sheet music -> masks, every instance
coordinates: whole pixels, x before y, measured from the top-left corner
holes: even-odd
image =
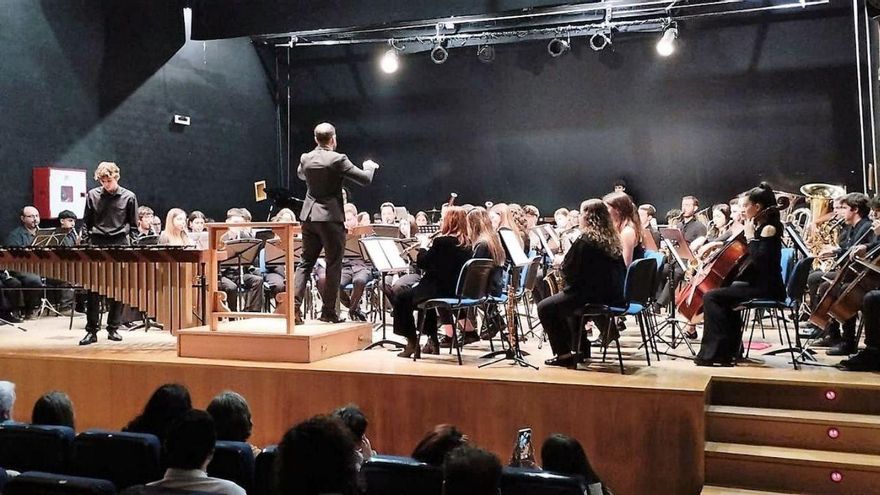
[[[519,238],[512,230],[506,229],[502,229],[499,233],[506,249],[511,258],[511,260],[515,266],[523,266],[529,263],[529,260],[521,246]]]
[[[396,242],[392,239],[382,239],[378,242],[381,244],[383,252],[387,255],[387,258],[392,269],[398,270],[407,268],[409,265],[400,255]]]

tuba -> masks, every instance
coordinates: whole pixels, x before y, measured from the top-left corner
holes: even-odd
[[[837,235],[840,222],[827,220],[817,223],[824,216],[831,211],[832,201],[846,194],[845,189],[839,186],[820,183],[811,183],[801,186],[800,191],[807,199],[809,206],[809,216],[801,212],[801,218],[807,217],[804,223],[804,240],[813,255],[817,255],[826,246],[837,244]]]

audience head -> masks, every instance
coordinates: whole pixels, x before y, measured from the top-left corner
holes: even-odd
[[[205,470],[213,455],[215,444],[217,439],[214,422],[210,414],[202,410],[190,409],[171,422],[163,442],[164,450],[164,460],[169,468],[188,470]]]
[[[335,151],[337,145],[336,138],[336,131],[334,126],[328,123],[321,123],[314,128],[314,135],[315,141],[318,146],[330,149]]]
[[[233,391],[223,391],[212,399],[206,410],[213,418],[218,440],[245,442],[251,436],[253,424],[251,412],[245,397]]]
[[[467,222],[465,208],[458,206],[448,206],[440,227],[441,234],[458,238],[459,245],[466,246],[470,245],[467,235]]]
[[[576,439],[560,434],[553,434],[545,440],[541,448],[541,457],[544,470],[569,476],[582,476],[587,483],[593,483],[599,481],[597,476],[589,463],[584,450],[580,443]]]
[[[466,436],[454,426],[449,424],[439,424],[421,440],[415,448],[411,456],[417,460],[431,465],[438,466],[442,465],[444,459],[449,452],[458,447],[467,444],[468,440]]]
[[[126,431],[154,434],[161,438],[165,437],[166,432],[173,421],[192,408],[190,395],[185,386],[178,384],[166,384],[159,387],[148,400],[142,413],[126,426]]]
[[[32,413],[32,424],[39,425],[49,425],[66,426],[75,429],[75,419],[73,405],[69,397],[65,393],[58,391],[53,391],[43,395],[35,402]]]
[[[276,472],[278,493],[286,494],[309,495],[330,494],[353,495],[357,490],[356,446],[351,434],[339,419],[329,416],[316,416],[295,426],[284,435],[278,447],[278,456],[276,462]]]
[[[100,162],[95,172],[94,177],[96,181],[100,182],[105,191],[109,193],[115,193],[118,187],[118,181],[120,178],[120,170],[116,163],[110,162]]]
[[[360,408],[355,404],[349,404],[333,411],[332,415],[340,420],[350,432],[355,442],[360,442],[366,433],[368,425],[368,420]]]
[[[21,223],[23,227],[29,230],[37,229],[40,222],[40,215],[38,210],[33,206],[26,206],[22,208],[20,216]]]
[[[451,451],[443,463],[443,495],[498,495],[502,469],[499,459],[492,453],[470,445],[463,445]]]
[[[187,226],[190,232],[201,232],[205,231],[205,224],[207,223],[207,219],[205,215],[201,211],[195,210],[189,214],[187,222]]]
[[[597,199],[589,199],[582,203],[580,209],[580,227],[584,236],[589,240],[598,245],[611,256],[615,257],[621,255],[621,248],[620,239],[605,203],[601,200]]]
[[[13,411],[16,398],[15,388],[15,384],[9,381],[0,381],[0,422],[12,420],[13,416]]]

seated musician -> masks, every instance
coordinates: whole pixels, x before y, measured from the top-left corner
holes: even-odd
[[[296,217],[294,213],[291,209],[287,208],[282,208],[272,217],[271,222],[282,222],[295,223],[297,222]]]
[[[676,222],[671,222],[682,231],[684,239],[690,244],[707,233],[707,228],[696,216],[699,206],[699,200],[694,196],[689,195],[683,197],[681,201],[681,212]],[[665,282],[658,297],[658,303],[663,306],[673,300],[676,287],[680,284],[684,277],[684,271],[674,258],[668,259],[663,271]],[[692,332],[687,335],[691,338],[696,338],[696,334]]]
[[[838,368],[847,371],[880,371],[880,286],[866,293],[862,301],[861,309],[862,317],[864,322],[865,348],[850,358],[840,362]],[[875,250],[880,244],[880,204],[880,196],[875,196],[870,203],[874,220],[875,240],[869,245],[861,245],[853,250],[853,257],[863,257],[867,252]]]
[[[29,319],[35,317],[40,305],[41,291],[37,290],[44,287],[41,277],[35,273],[15,271],[8,271],[9,275],[18,283],[8,280],[3,286],[13,290],[6,291],[10,305],[19,309],[24,317]],[[20,212],[20,225],[14,229],[7,235],[5,245],[9,247],[27,247],[33,244],[40,221],[40,213],[34,206],[25,206]]]
[[[429,219],[427,215],[424,211],[418,211],[415,216],[415,221],[416,225],[420,227],[422,226],[426,226],[430,223]]]
[[[729,204],[717,204],[712,207],[712,219],[708,228],[706,236],[696,239],[692,245],[695,255],[701,260],[715,249],[722,246],[725,242],[731,238],[734,233],[732,229],[733,221],[731,217],[731,209]]]
[[[739,304],[750,299],[761,298],[780,300],[785,298],[785,289],[782,278],[781,255],[783,229],[773,190],[767,183],[763,183],[749,191],[744,210],[746,222],[743,234],[747,242],[748,265],[730,286],[709,290],[704,297],[704,331],[701,348],[694,361],[697,366],[731,365],[740,353],[742,345],[740,334],[742,324],[741,313],[735,309]]]
[[[172,246],[192,246],[193,242],[189,238],[186,231],[187,215],[185,211],[179,208],[171,208],[167,214],[166,219],[166,229],[159,235],[158,244]]]
[[[580,233],[561,263],[561,272],[566,284],[563,290],[541,301],[538,305],[539,318],[551,345],[554,357],[544,362],[550,366],[569,366],[576,361],[583,361],[590,357],[590,346],[581,330],[578,310],[588,303],[599,304],[622,304],[624,279],[626,270],[621,251],[621,242],[605,203],[597,198],[582,202],[580,220]],[[594,317],[593,321],[600,332],[606,332],[608,325],[606,317]],[[572,355],[572,340],[580,334],[581,341],[581,356]],[[602,334],[605,339],[610,336]]]
[[[504,268],[507,261],[507,256],[499,235],[492,227],[490,218],[486,209],[482,207],[475,207],[467,213],[468,238],[473,248],[473,258],[492,259],[497,267],[492,272],[489,283],[489,294],[497,297],[502,295],[504,288]],[[491,340],[502,328],[504,321],[496,305],[490,305],[487,309],[487,327],[485,332],[478,337]],[[463,336],[463,342],[468,343],[478,340],[476,332],[465,332]]]
[[[80,240],[76,228],[77,217],[75,213],[69,210],[64,210],[59,213],[58,217],[60,228],[65,229],[67,234],[61,242],[62,246],[70,247],[78,244]]]
[[[511,229],[520,240],[524,250],[529,251],[529,240],[527,232],[521,228],[521,223],[515,218],[514,211],[507,203],[497,203],[492,206],[490,210],[490,218],[493,228],[497,231],[503,228]]]
[[[131,231],[130,235],[132,244],[137,244],[140,239],[148,236],[159,235],[159,231],[154,231],[153,229],[154,211],[149,207],[144,205],[138,206],[137,215],[137,227]]]
[[[530,229],[537,226],[538,222],[540,218],[540,212],[538,208],[533,205],[528,204],[523,206],[523,208],[527,222],[527,227]]]
[[[820,253],[820,257],[832,257],[838,260],[846,256],[860,244],[870,244],[874,239],[871,221],[868,217],[869,213],[869,198],[861,193],[849,193],[835,203],[835,214],[843,220],[844,226],[838,238],[840,243],[837,248],[827,247]],[[818,347],[829,347],[826,353],[833,356],[848,355],[856,352],[857,343],[855,342],[856,326],[856,318],[843,323],[843,330],[841,334],[841,326],[835,319],[830,323],[822,339],[813,344]],[[811,303],[811,308],[815,309],[824,294],[830,285],[825,279],[833,280],[837,275],[836,271],[826,272],[815,270],[808,277],[807,288]]]
[[[658,250],[661,244],[661,238],[656,219],[656,208],[650,204],[643,204],[638,207],[638,213],[643,233],[649,234]]]
[[[227,304],[232,311],[239,311],[260,312],[263,305],[262,289],[263,285],[263,278],[253,273],[253,266],[246,266],[241,269],[236,266],[222,268],[219,288],[227,294]],[[222,242],[227,242],[239,239],[252,239],[253,235],[250,229],[233,227],[221,237]],[[228,210],[226,224],[244,223],[245,219],[243,215],[242,209],[235,208]],[[239,286],[243,288],[244,294],[244,308],[239,310],[238,303]]]
[[[617,232],[621,240],[621,250],[625,265],[630,266],[633,261],[644,257],[645,249],[642,240],[640,224],[635,205],[629,195],[621,191],[607,194],[603,198]]]
[[[101,185],[92,189],[87,193],[84,217],[85,232],[90,245],[99,247],[108,246],[129,245],[131,232],[138,227],[138,206],[135,194],[119,185],[120,171],[118,166],[111,162],[102,162],[97,167],[94,177]],[[101,296],[95,292],[89,292],[87,303],[87,321],[86,328],[87,334],[78,344],[87,345],[97,342],[97,333],[100,328],[99,304]],[[114,341],[122,340],[117,331],[121,322],[123,303],[107,297],[108,306],[106,326],[109,340]]]
[[[395,205],[390,202],[384,202],[380,207],[380,213],[381,223],[387,225],[393,225],[397,224],[396,217]]]
[[[472,250],[467,235],[467,223],[465,211],[462,207],[451,206],[446,209],[441,225],[439,236],[434,238],[429,248],[426,242],[423,248],[419,250],[416,263],[423,274],[416,285],[403,285],[399,287],[397,282],[393,290],[393,321],[394,333],[408,338],[406,348],[397,356],[404,357],[411,357],[419,344],[416,339],[416,324],[413,314],[418,304],[431,298],[453,297],[461,269],[472,256]],[[437,321],[434,310],[425,312],[424,329],[429,339],[426,352],[435,353],[439,352],[440,343],[437,337]],[[441,324],[452,326],[452,314],[440,311]]]
[[[569,228],[569,209],[562,207],[557,209],[554,213],[554,226],[558,234],[560,234],[565,231]]]
[[[340,302],[349,308],[349,319],[353,321],[366,321],[366,317],[360,309],[362,296],[368,283],[375,278],[372,265],[361,256],[346,251],[343,255],[342,266],[342,272],[340,282],[340,289],[345,289],[350,283],[352,287],[350,294],[345,290],[340,291]],[[354,203],[345,203],[344,208],[345,218],[344,225],[349,231],[358,226],[358,211]],[[324,293],[324,285],[326,281],[326,269],[317,270],[319,293]]]
[[[206,231],[205,225],[207,221],[205,214],[197,210],[192,211],[187,218],[187,228],[189,232],[197,233]]]
[[[743,225],[745,221],[743,210],[743,204],[745,200],[745,196],[741,196],[731,200],[728,204],[730,212],[730,219],[734,224]]]
[[[157,236],[162,230],[162,222],[160,217],[155,215],[154,215],[151,222],[151,229]]]

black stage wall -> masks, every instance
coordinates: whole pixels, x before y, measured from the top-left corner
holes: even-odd
[[[720,21],[681,24],[678,51],[667,60],[656,55],[656,37],[615,37],[613,48],[594,53],[583,38],[575,39],[573,51],[555,60],[546,55],[546,42],[498,45],[494,64],[480,64],[473,48],[452,49],[445,65],[434,65],[426,53],[405,56],[399,73],[389,76],[379,72],[378,59],[387,46],[304,47],[291,50],[292,167],[295,171],[299,153],[310,148],[312,126],[325,119],[337,124],[341,149],[357,163],[371,157],[382,164],[373,187],[353,189],[356,204],[373,212],[386,199],[419,210],[445,201],[451,191],[460,193],[459,202],[512,201],[537,204],[546,215],[559,205],[575,206],[580,200],[610,191],[613,179],[625,177],[639,202],[654,202],[662,212],[676,205],[683,194],[696,194],[707,202],[726,200],[764,179],[780,189],[795,191],[804,183],[818,181],[846,184],[850,190],[861,190],[859,119],[852,16],[847,3],[835,0],[831,9],[758,17],[727,17]],[[291,181],[300,194],[304,188],[293,172]],[[330,26],[345,25],[345,20],[330,19]]]
[[[181,3],[175,0],[3,0],[0,10],[0,179],[4,188],[0,200],[0,237],[16,224],[20,207],[32,201],[31,170],[35,166],[53,165],[88,169],[91,174],[99,161],[116,161],[122,169],[122,184],[136,192],[142,204],[151,205],[162,217],[169,208],[201,209],[221,220],[226,209],[232,206],[253,206],[253,182],[277,173],[277,143],[274,108],[265,73],[249,39],[186,43]],[[176,130],[170,124],[174,114],[190,115],[192,126]]]

